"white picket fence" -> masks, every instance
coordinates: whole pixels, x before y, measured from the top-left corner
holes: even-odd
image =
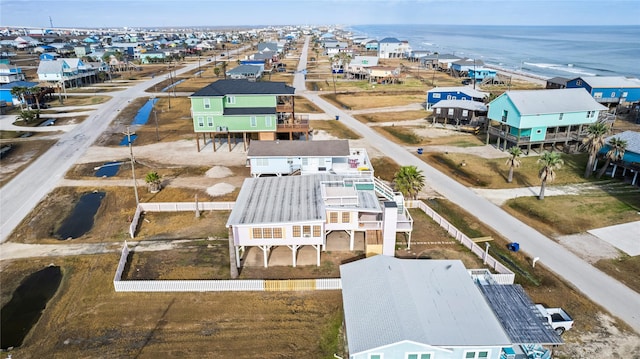
[[[127,262],[129,251],[127,242],[125,241],[114,278],[113,283],[116,292],[214,292],[237,291],[299,291],[322,290],[342,290],[340,278],[287,280],[122,280],[122,274]]]
[[[135,238],[135,233],[138,227],[141,214],[144,212],[173,212],[196,211],[196,202],[148,202],[146,203],[139,203],[137,207],[134,215],[130,224],[129,232],[132,239]],[[212,211],[216,210],[229,211],[233,209],[235,202],[197,202],[197,211]]]
[[[420,209],[443,228],[454,238],[483,260],[484,263],[495,270],[498,274],[493,275],[496,280],[501,284],[513,284],[515,279],[515,274],[500,262],[486,253],[484,248],[483,248],[474,242],[469,237],[459,230],[422,201],[406,200],[406,208],[416,208]]]

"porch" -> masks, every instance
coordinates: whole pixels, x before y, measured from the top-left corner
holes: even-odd
[[[551,145],[552,148],[557,149],[557,145],[562,145],[564,152],[574,152],[578,150],[578,146],[586,135],[587,124],[564,126],[549,127],[543,135],[536,133],[537,137],[544,138],[541,140],[536,140],[529,136],[521,135],[523,129],[516,129],[518,134],[514,136],[511,125],[501,124],[497,126],[493,126],[489,122],[487,130],[486,144],[491,144],[491,140],[495,139],[496,148],[504,150],[514,146],[522,147],[526,150],[526,154],[530,153],[533,147],[538,146],[541,152],[546,145]]]

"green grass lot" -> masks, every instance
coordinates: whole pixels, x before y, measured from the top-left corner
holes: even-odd
[[[387,112],[372,113],[357,115],[352,116],[363,123],[382,123],[387,122],[408,121],[420,119],[425,119],[429,113],[425,111],[421,110],[417,110],[413,111]]]
[[[310,127],[314,130],[322,130],[326,132],[331,135],[341,139],[359,139],[362,137],[344,125],[340,121],[322,120],[310,120]]]

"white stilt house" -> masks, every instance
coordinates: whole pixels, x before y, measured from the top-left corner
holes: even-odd
[[[373,177],[354,177],[325,174],[303,175],[305,176],[263,177],[246,179],[241,189],[234,207],[226,225],[233,240],[236,252],[237,266],[241,266],[241,257],[247,247],[258,247],[263,251],[264,267],[268,266],[269,251],[275,246],[286,246],[292,250],[292,266],[296,266],[297,251],[303,246],[311,246],[316,249],[318,266],[320,266],[321,251],[326,249],[327,235],[334,231],[343,231],[349,234],[349,250],[354,250],[354,239],[357,232],[363,232],[365,236],[365,250],[367,254],[379,254],[394,255],[397,232],[407,235],[409,245],[413,222],[404,205],[404,197]]]

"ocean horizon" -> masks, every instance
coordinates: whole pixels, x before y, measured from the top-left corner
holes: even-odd
[[[421,50],[482,60],[488,65],[547,78],[558,76],[568,78],[574,78],[582,76],[623,76],[640,78],[640,26],[634,25],[557,26],[473,25],[434,25],[403,24],[399,25],[355,25],[345,28],[355,35],[360,35],[379,40],[390,37],[408,41],[413,50]]]

